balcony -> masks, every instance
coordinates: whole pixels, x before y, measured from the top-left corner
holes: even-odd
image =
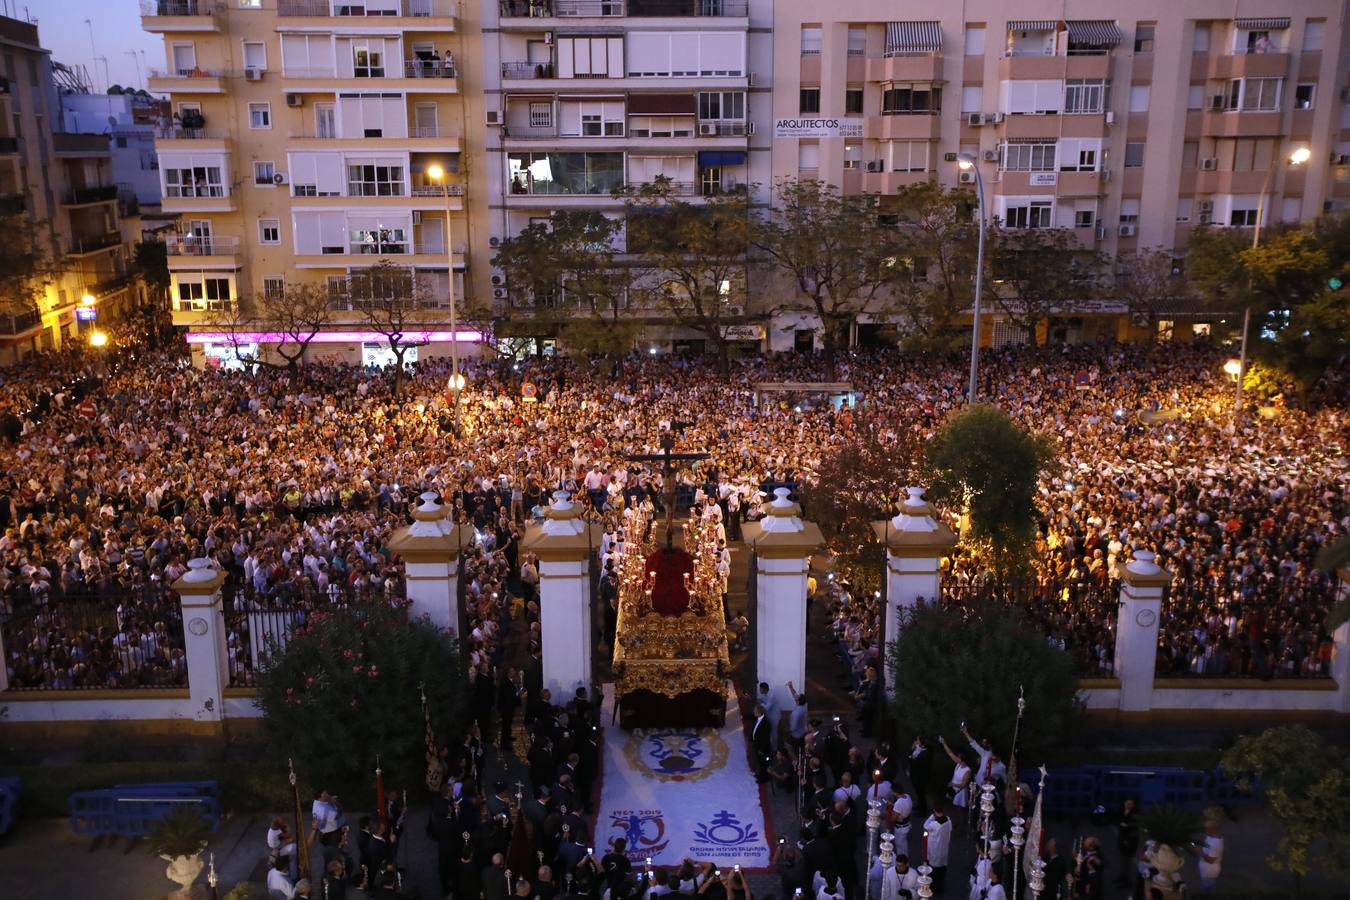
[[[1275,52],[1252,53],[1230,55],[1222,54],[1213,54],[1209,56],[1206,74],[1206,79],[1219,80],[1246,77],[1285,77],[1289,76],[1290,54]]]
[[[336,90],[343,91],[401,90],[413,93],[455,93],[458,89],[456,64],[452,58],[439,61],[417,59],[395,60],[384,66],[365,70],[361,73],[336,71],[333,66],[285,66],[281,73],[285,91],[331,93]]]
[[[624,16],[650,18],[728,17],[748,17],[748,0],[535,0],[499,0],[499,13],[502,18],[603,18]]]
[[[101,252],[122,246],[122,238],[119,232],[107,232],[107,233],[72,239],[67,256],[82,256]]]
[[[380,18],[452,19],[454,14],[452,0],[367,0],[363,2],[347,2],[343,0],[277,0],[277,16],[282,17]]]
[[[914,113],[884,113],[880,116],[867,116],[864,125],[866,138],[882,140],[915,140],[930,141],[940,138],[941,120],[940,114],[934,112]]]
[[[177,188],[165,193],[161,201],[162,211],[168,213],[228,212],[235,209],[235,198],[221,185],[206,185],[197,188],[189,187]]]
[[[14,314],[0,313],[0,335],[11,336],[16,336],[35,329],[41,325],[42,317],[41,312],[35,309],[22,313]]]
[[[89,205],[115,201],[118,196],[118,188],[114,185],[73,188],[62,197],[62,204],[70,206]]]
[[[456,78],[456,68],[453,59],[441,60],[442,61],[415,59],[405,61],[404,72],[404,78]]]
[[[210,257],[233,258],[239,254],[240,238],[236,236],[218,236],[214,235],[203,237],[190,234],[170,235],[165,241],[166,253],[169,257],[191,257],[198,262]]]
[[[1206,137],[1277,137],[1283,134],[1280,111],[1238,110],[1229,110],[1209,110],[1204,113],[1201,126],[1201,134]]]
[[[219,0],[141,0],[141,22],[143,30],[153,33],[180,32],[219,32],[225,5]]]
[[[503,62],[502,67],[502,79],[534,79],[555,78],[553,63],[513,62]]]
[[[71,133],[60,132],[52,134],[52,147],[57,157],[74,159],[111,156],[110,137],[104,134]]]
[[[131,277],[129,273],[124,272],[105,276],[87,284],[87,290],[95,296],[101,299],[105,299],[124,290],[130,285]]]
[[[861,175],[861,189],[864,193],[891,195],[898,193],[901,189],[931,180],[935,176],[933,172],[884,171],[882,163],[872,163]]]
[[[413,185],[410,196],[417,198],[434,197],[443,198],[446,194],[446,188],[439,185]],[[449,197],[464,197],[465,190],[463,185],[457,185],[451,184],[448,188]]]
[[[942,79],[942,62],[940,54],[928,53],[917,54],[895,55],[880,59],[871,58],[865,60],[865,81],[928,82],[934,82]]]
[[[406,135],[386,134],[339,135],[331,129],[302,128],[291,131],[288,136],[292,142],[315,142],[326,144],[337,142],[346,142],[365,148],[395,148],[452,153],[461,153],[459,136],[448,133],[448,129],[437,125],[415,126],[410,125]]]
[[[220,70],[204,70],[200,68],[178,70],[163,70],[153,69],[149,71],[148,90],[157,93],[197,93],[220,94],[225,92],[224,78],[226,74]]]

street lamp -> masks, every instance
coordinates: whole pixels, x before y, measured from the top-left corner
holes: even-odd
[[[433,164],[427,170],[428,177],[442,185],[445,207],[445,235],[448,266],[448,290],[450,309],[452,372],[450,387],[454,397],[454,408],[453,415],[457,425],[459,417],[459,391],[463,388],[464,380],[459,369],[457,321],[451,217],[450,186],[447,172],[441,165]]]
[[[1231,377],[1236,378],[1241,374],[1242,364],[1237,358],[1231,358],[1223,364],[1223,371]]]
[[[973,172],[977,188],[978,210],[978,237],[977,266],[975,279],[969,385],[969,403],[973,405],[976,401],[978,380],[978,359],[982,289],[982,281],[986,235],[986,219],[984,187],[982,177],[975,156],[970,153],[960,153],[957,158],[960,169]]]
[[[96,330],[90,333],[88,340],[90,345],[94,347],[103,347],[107,345],[108,341],[108,337],[106,333],[100,330]]]
[[[86,291],[81,298],[81,305],[88,307],[95,306],[97,302],[96,297],[91,293]]]
[[[1243,323],[1239,364],[1236,376],[1234,411],[1235,419],[1241,415],[1243,384],[1247,363],[1250,314],[1250,301],[1244,307]],[[1273,178],[1277,167],[1273,162],[1265,178],[1261,192],[1258,198],[1252,246],[1253,251],[1259,247],[1263,217],[1267,196],[1271,189]],[[1311,150],[1305,146],[1295,150],[1287,157],[1288,165],[1292,167],[1300,165],[1311,159]]]

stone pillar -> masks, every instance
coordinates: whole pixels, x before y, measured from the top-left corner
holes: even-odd
[[[415,618],[426,617],[436,626],[459,636],[461,621],[457,592],[457,573],[461,544],[462,528],[447,519],[447,508],[436,502],[436,494],[427,492],[420,495],[421,503],[413,512],[413,523],[396,530],[388,545],[404,562],[405,580],[411,616]]]
[[[222,723],[224,717],[223,693],[229,679],[228,659],[221,589],[225,578],[224,573],[213,568],[209,560],[198,558],[188,562],[189,571],[171,586],[180,595],[190,696],[194,720]]]
[[[1151,709],[1155,672],[1162,596],[1171,579],[1171,573],[1155,564],[1155,554],[1147,550],[1137,550],[1123,570],[1117,628],[1114,667],[1116,677],[1120,680],[1120,710],[1125,711],[1146,711]]]
[[[885,594],[887,606],[884,616],[884,644],[881,649],[885,664],[884,683],[889,697],[895,697],[894,674],[889,647],[899,636],[901,622],[905,614],[920,602],[933,603],[940,599],[940,561],[956,544],[956,536],[947,525],[937,520],[934,509],[923,499],[924,488],[911,487],[906,489],[908,496],[899,506],[899,512],[891,519],[872,523],[877,538],[886,547]]]
[[[759,523],[747,523],[744,529],[746,543],[754,550],[756,569],[756,595],[755,622],[757,682],[768,683],[773,700],[781,711],[791,710],[795,703],[787,685],[790,681],[798,692],[806,692],[805,647],[807,623],[807,583],[811,555],[825,544],[819,526],[800,518],[800,507],[788,499],[788,488],[775,488],[775,499],[768,504],[766,516]]]
[[[589,564],[598,546],[598,527],[581,519],[582,508],[571,502],[568,491],[556,491],[542,523],[529,526],[522,542],[522,550],[536,555],[539,559],[543,686],[550,691],[554,703],[565,704],[573,695],[577,687],[592,688],[593,627]]]
[[[1337,707],[1341,713],[1350,713],[1350,620],[1341,624],[1333,633],[1334,651],[1332,666],[1332,675],[1338,687],[1338,702]],[[1336,570],[1339,581],[1337,595],[1338,602],[1350,601],[1350,565]]]

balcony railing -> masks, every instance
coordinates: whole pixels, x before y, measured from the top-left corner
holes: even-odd
[[[119,291],[126,287],[130,282],[130,275],[126,272],[108,275],[88,286],[89,291],[97,297],[102,298]]]
[[[403,0],[397,3],[391,3],[386,0],[372,0],[366,3],[350,3],[339,0],[278,0],[276,13],[280,16],[334,17],[386,17],[390,16],[429,17],[434,14],[434,0]]]
[[[332,128],[317,129],[310,127],[291,130],[288,137],[292,139],[353,140],[388,138],[400,139],[406,136],[393,134],[339,134]],[[438,126],[410,126],[406,137],[421,138],[450,137],[452,135],[442,133]]]
[[[432,185],[414,185],[411,189],[411,197],[443,197],[447,189],[440,185],[430,184]],[[464,186],[451,184],[449,187],[449,195],[453,197],[464,195]]]
[[[72,239],[69,253],[74,254],[84,254],[118,246],[122,243],[121,235],[117,232],[109,232],[101,235],[94,235],[77,239]]]
[[[151,69],[148,77],[164,79],[208,79],[224,77],[225,72],[221,70],[206,70],[198,67],[179,69]]]
[[[664,194],[670,196],[694,196],[700,193],[698,184],[693,182],[662,181],[660,187]],[[655,185],[655,182],[629,182],[627,186],[633,190],[638,190],[648,185]]]
[[[20,333],[40,324],[42,316],[38,310],[31,310],[27,312],[16,314],[10,314],[0,313],[0,334],[12,335]]]
[[[172,302],[172,311],[177,312],[220,312],[232,310],[235,306],[237,300],[232,298],[216,299],[188,299],[174,298]]]
[[[157,132],[157,137],[168,140],[223,140],[229,137],[228,131],[220,130],[210,130],[204,127],[189,127],[168,125],[160,127]]]
[[[165,241],[167,254],[171,256],[226,256],[235,255],[239,252],[240,240],[238,236],[209,236],[203,237],[190,234],[168,236]]]
[[[720,137],[733,136],[745,136],[750,133],[748,123],[744,121],[710,120],[699,121],[698,129],[699,136],[716,136]]]
[[[204,16],[217,14],[224,10],[224,5],[216,0],[141,0],[141,15],[148,17],[181,16]]]
[[[554,67],[551,63],[515,62],[503,62],[502,67],[502,77],[508,79],[538,79],[554,77]]]
[[[67,204],[86,204],[116,200],[118,196],[118,188],[114,185],[77,188],[73,188],[64,195],[63,202]]]
[[[595,17],[741,17],[748,15],[748,0],[499,0],[499,14],[505,18]]]
[[[456,78],[456,68],[453,59],[437,60],[425,60],[417,58],[405,61],[404,76],[410,78]]]

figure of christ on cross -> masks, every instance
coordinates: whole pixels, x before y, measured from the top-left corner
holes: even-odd
[[[674,453],[676,435],[691,423],[672,420],[669,432],[662,437],[660,441],[662,452],[657,454],[629,455],[625,457],[628,461],[649,462],[662,462],[662,467],[666,521],[666,551],[673,550],[674,526],[674,516],[676,501],[676,495],[674,475],[677,462],[694,461],[709,458],[710,454],[702,452]]]

